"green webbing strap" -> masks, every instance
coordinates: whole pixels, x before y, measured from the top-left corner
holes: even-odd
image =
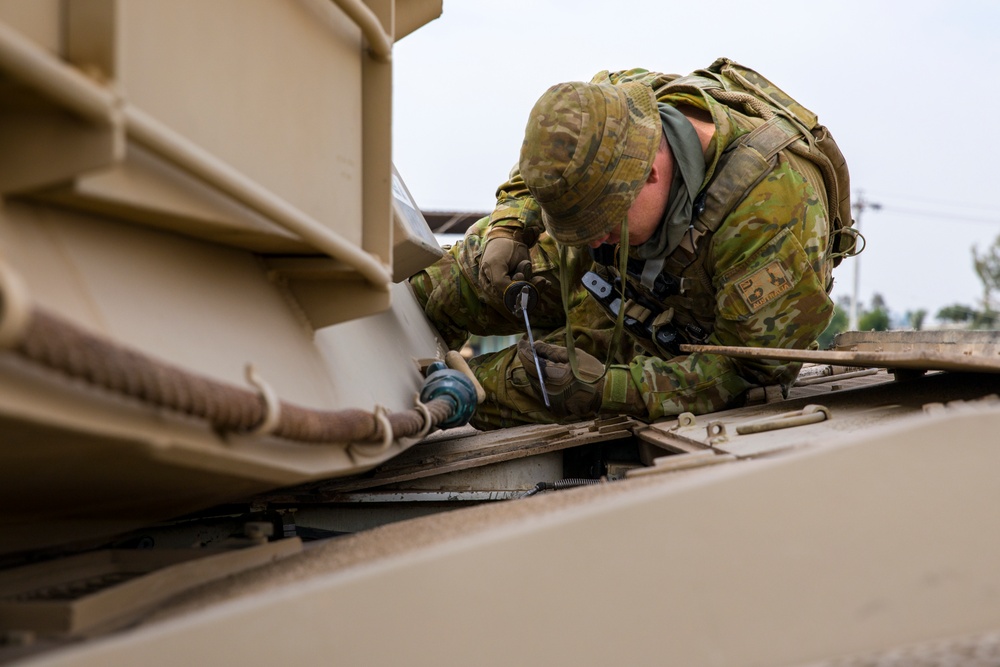
[[[566,325],[566,346],[570,367],[575,379],[588,384],[593,384],[606,376],[612,364],[615,352],[619,346],[622,332],[625,308],[625,286],[627,278],[628,244],[627,216],[622,222],[619,242],[618,246],[619,264],[618,268],[621,279],[621,304],[617,317],[604,370],[601,377],[589,382],[580,377],[569,315],[569,286],[566,274],[568,261],[568,251],[566,246],[558,244],[560,259],[560,285]]]
[[[629,390],[633,385],[631,376],[627,368],[620,366],[612,369],[606,370],[606,377],[604,389],[603,404],[605,408],[617,408],[628,404],[628,400]]]
[[[781,116],[773,115],[770,119],[736,141],[727,149],[713,178],[704,194],[704,207],[699,219],[704,228],[714,233],[724,219],[739,203],[775,166],[774,157],[782,150],[803,137],[799,131]]]

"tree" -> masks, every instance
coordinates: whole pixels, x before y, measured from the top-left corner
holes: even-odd
[[[927,313],[926,309],[919,309],[915,311],[908,311],[906,315],[912,329],[918,331],[922,329]]]
[[[991,309],[984,311],[976,311],[971,327],[973,329],[992,329],[996,328],[997,320],[1000,315],[999,313]]]
[[[889,329],[890,322],[889,313],[884,309],[879,308],[866,312],[859,318],[858,328],[862,331],[885,331]]]
[[[889,309],[882,294],[874,294],[872,298],[872,305],[871,309],[862,308],[859,318],[858,329],[862,331],[884,331],[889,329],[890,323]],[[836,335],[847,330],[849,325],[850,298],[842,297],[835,305],[834,315],[827,327],[817,340],[821,349],[828,349],[832,347]]]
[[[936,315],[937,319],[945,322],[960,323],[969,323],[973,322],[977,315],[977,311],[973,308],[964,304],[955,303],[941,308]]]
[[[827,328],[817,339],[821,349],[828,349],[832,347],[835,336],[848,328],[849,320],[848,314],[849,308],[849,302],[846,306],[843,300],[835,305],[834,314]]]
[[[972,246],[973,267],[982,285],[980,309],[965,304],[955,303],[941,308],[936,316],[939,321],[963,325],[970,329],[995,329],[1000,319],[1000,311],[994,308],[994,293],[1000,290],[1000,235],[990,246],[981,251],[978,246]]]
[[[991,324],[996,318],[996,313],[992,306],[992,295],[994,291],[1000,290],[1000,237],[998,237],[990,247],[983,251],[981,255],[977,246],[973,246],[972,251],[974,268],[976,273],[983,285],[981,316],[981,321]]]
[[[889,329],[890,323],[890,318],[887,305],[883,296],[879,293],[875,293],[872,298],[872,305],[870,310],[865,311],[859,316],[858,327],[859,331],[885,331]]]

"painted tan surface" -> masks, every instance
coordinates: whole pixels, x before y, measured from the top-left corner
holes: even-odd
[[[1000,539],[990,530],[999,496],[993,477],[998,451],[982,434],[997,432],[1000,414],[995,408],[955,418],[916,416],[852,441],[752,463],[726,464],[560,495],[561,506],[545,509],[554,499],[546,496],[385,527],[380,535],[398,546],[383,558],[374,546],[351,545],[368,558],[324,574],[320,557],[303,577],[285,576],[251,594],[66,653],[50,655],[32,664],[175,664],[197,660],[224,635],[230,664],[263,665],[327,654],[347,664],[508,664],[526,659],[581,664],[787,665],[995,629],[1000,612],[1000,582],[995,565],[1000,554]],[[426,545],[407,552],[406,540]],[[433,534],[451,536],[427,545]],[[336,564],[336,550],[325,557]]]
[[[256,392],[245,377],[250,364],[278,400],[313,410],[411,411],[422,381],[416,360],[443,356],[445,351],[404,284],[392,284],[394,252],[405,271],[414,271],[436,258],[414,234],[422,218],[399,224],[391,158],[391,58],[374,56],[368,47],[380,30],[392,43],[395,3],[344,0],[168,2],[2,0],[0,8],[0,246],[2,317],[43,308],[81,330],[199,377]],[[347,451],[350,443],[296,444],[260,435],[221,435],[202,423],[28,363],[11,351],[0,351],[0,467],[18,481],[4,484],[1,553],[103,535],[279,486],[364,470],[414,444],[412,439],[394,438],[377,454]],[[406,32],[439,15],[440,2],[409,0],[403,13]]]
[[[391,287],[396,254],[411,250],[395,236],[390,137],[392,65],[378,36],[399,37],[441,12],[436,2],[236,1],[0,0],[0,265],[24,285],[20,298],[109,339],[218,381],[241,384],[251,362],[281,398],[318,409],[409,407],[420,382],[415,360],[444,354],[404,286]],[[348,664],[591,664],[782,665],[994,630],[1000,615],[1000,542],[996,530],[999,412],[987,403],[964,410],[934,409],[846,436],[832,428],[808,447],[703,442],[698,466],[670,465],[622,483],[486,506],[389,526],[308,550],[288,564],[228,582],[233,586],[120,635],[25,658],[23,664],[122,665],[343,663]],[[378,456],[357,458],[340,443],[312,447],[255,435],[222,436],[207,425],[58,376],[0,351],[1,554],[96,539],[164,518],[282,486],[358,472],[398,454],[414,443],[394,440]],[[4,314],[16,301],[4,285]]]

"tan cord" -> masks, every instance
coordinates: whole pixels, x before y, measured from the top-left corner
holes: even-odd
[[[216,431],[253,434],[265,431],[276,437],[304,443],[339,443],[378,442],[384,452],[386,433],[390,439],[406,437],[426,432],[429,414],[432,426],[447,421],[454,405],[448,398],[434,398],[422,408],[378,415],[358,409],[326,411],[302,407],[268,398],[262,384],[255,384],[260,391],[254,392],[186,371],[90,333],[42,309],[36,308],[31,311],[18,340],[11,341],[12,350],[28,360],[101,389],[154,406],[208,421]]]

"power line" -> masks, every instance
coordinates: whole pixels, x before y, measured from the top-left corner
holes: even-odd
[[[955,214],[950,212],[946,213],[892,206],[893,205],[882,205],[882,210],[889,212],[922,217],[933,218],[942,221],[949,221],[947,220],[970,222],[992,224],[996,224],[1000,225],[1000,217],[986,217]]]
[[[877,192],[876,196],[883,201],[889,199],[902,200],[906,202],[921,203],[928,204],[937,207],[945,207],[949,209],[961,208],[968,209],[977,209],[985,211],[992,211],[997,208],[994,204],[988,204],[970,203],[967,201],[960,202],[894,193]]]

